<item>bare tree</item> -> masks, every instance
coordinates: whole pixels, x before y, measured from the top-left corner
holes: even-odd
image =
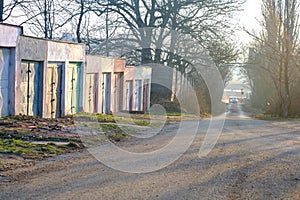
[[[150,27],[155,28],[166,28],[188,34],[197,39],[200,44],[206,47],[213,39],[220,38],[224,32],[229,31],[230,18],[230,13],[236,12],[241,4],[241,1],[235,0],[212,0],[208,2],[203,0],[173,1],[156,0],[146,1],[136,0],[132,1],[120,0],[108,0],[111,10],[123,18],[123,22],[127,25],[128,28],[134,31],[144,31],[143,33],[139,33],[139,38],[136,38],[138,42],[146,44],[150,43],[149,38],[151,38],[151,32],[146,32],[144,28]],[[152,62],[156,57],[156,61],[160,56],[159,46],[153,52],[148,48],[142,48],[142,63]]]
[[[34,33],[38,33],[36,34],[42,33],[44,38],[52,39],[53,37],[54,32],[56,28],[56,18],[58,18],[59,13],[60,13],[56,6],[56,4],[55,0],[37,0],[33,1],[26,1],[20,4],[20,8],[24,13],[26,17],[20,25],[26,24],[30,25],[31,31]]]
[[[106,8],[100,4],[101,1],[88,0],[84,0],[66,1],[66,0],[59,3],[59,6],[63,12],[63,18],[58,24],[59,27],[62,27],[71,23],[74,24],[75,27],[74,27],[77,40],[78,43],[86,42],[86,35],[83,36],[84,29],[88,29],[90,28],[86,25],[93,26],[91,25],[96,26],[96,21],[99,26],[99,19],[106,10]],[[90,31],[86,30],[86,33]]]
[[[237,53],[235,46],[230,40],[226,40],[229,36],[232,30],[231,21],[233,13],[239,10],[240,5],[244,2],[236,0],[213,0],[209,1],[199,0],[174,1],[154,0],[149,1],[137,0],[130,1],[122,0],[107,0],[111,11],[121,17],[124,24],[122,28],[125,33],[128,28],[132,34],[130,38],[126,38],[132,46],[135,42],[140,45],[136,45],[142,47],[132,54],[130,59],[137,63],[145,64],[152,63],[158,63],[162,64],[167,63],[167,65],[183,72],[192,64],[178,56],[183,54],[189,56],[194,55],[184,45],[179,48],[177,38],[171,32],[169,36],[165,30],[174,31],[188,35],[195,40],[196,45],[203,47],[209,50],[211,56],[217,64],[223,76],[224,81],[228,80],[230,74],[230,70],[225,62],[230,62],[236,59]],[[170,52],[165,52],[163,46],[165,40],[170,40],[169,46]],[[163,29],[162,33],[152,32],[158,28]],[[115,46],[118,48],[127,44],[121,42]],[[198,76],[193,76],[194,79],[202,79]],[[203,81],[198,81],[198,83],[203,84]],[[205,91],[206,96],[210,95]],[[133,56],[138,59],[132,59]],[[198,88],[204,88],[203,85]]]
[[[26,0],[5,0],[0,0],[0,22],[3,22],[9,19],[12,15],[15,10],[22,4],[26,2]],[[28,1],[30,0],[27,0]]]
[[[257,46],[255,57],[254,56],[255,65],[252,65],[252,79],[257,80],[257,76],[264,76],[264,82],[269,79],[269,98],[267,99],[269,108],[269,112],[285,117],[291,115],[292,107],[293,92],[295,87],[294,82],[300,77],[299,68],[298,40],[299,38],[299,2],[296,0],[283,1],[267,0],[263,0],[263,12],[264,22],[263,20],[264,29],[261,36],[256,36]],[[266,88],[256,87],[256,91],[260,91]]]

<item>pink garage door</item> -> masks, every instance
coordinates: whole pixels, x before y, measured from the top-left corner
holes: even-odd
[[[96,74],[86,74],[85,85],[85,104],[86,112],[92,113],[96,113],[98,109],[98,75]]]

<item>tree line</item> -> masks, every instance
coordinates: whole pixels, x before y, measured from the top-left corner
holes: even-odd
[[[258,35],[252,34],[255,42],[249,52],[249,64],[244,67],[245,72],[249,78],[252,89],[252,103],[254,107],[262,109],[265,112],[277,116],[285,117],[292,116],[299,116],[300,112],[300,92],[299,88],[300,80],[300,56],[299,52],[300,48],[299,39],[299,0],[287,0],[283,1],[275,0],[263,0],[262,11],[263,18],[262,23],[262,32]]]

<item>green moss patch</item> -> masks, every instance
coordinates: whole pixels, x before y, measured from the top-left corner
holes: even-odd
[[[32,157],[49,156],[58,154],[80,148],[80,145],[76,143],[72,142],[62,145],[58,145],[54,143],[48,142],[50,143],[40,144],[36,144],[32,142],[24,141],[17,139],[6,139],[0,138],[0,153],[10,153],[22,156],[23,157]]]

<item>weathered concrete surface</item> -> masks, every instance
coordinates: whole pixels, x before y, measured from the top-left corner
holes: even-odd
[[[22,27],[13,25],[0,23],[0,46],[3,47],[16,47],[18,40],[19,37],[22,33],[23,32]]]
[[[86,55],[86,73],[101,73],[101,61],[99,61],[103,58],[99,56],[90,55]]]
[[[83,62],[85,59],[85,45],[83,44],[73,43],[69,43],[58,41],[52,41],[48,40],[48,61],[57,62],[63,62],[67,61],[76,62]]]
[[[15,179],[11,182],[3,181],[0,186],[0,199],[196,199],[300,199],[300,128],[298,122],[282,122],[253,120],[243,114],[237,105],[231,105],[227,116],[223,132],[212,152],[206,157],[200,159],[197,155],[202,142],[207,121],[202,121],[197,137],[190,149],[177,161],[165,168],[155,172],[144,174],[131,174],[113,170],[100,163],[86,152],[61,156],[47,160],[33,167],[13,171]],[[136,152],[151,151],[168,143],[176,133],[176,126],[171,125],[155,137],[144,140],[134,140],[118,144],[123,148]],[[140,162],[147,163],[147,159]]]
[[[47,56],[47,41],[43,39],[36,38],[25,36],[21,36],[20,39],[19,43],[18,48],[19,55],[18,56],[19,60],[23,60],[38,61],[42,62],[42,61],[46,60]]]
[[[126,66],[124,71],[125,75],[125,80],[144,80],[146,79],[151,80],[152,70],[152,68],[151,67],[143,66]]]
[[[124,73],[125,68],[126,64],[126,59],[122,58],[117,58],[119,59],[114,59],[114,72],[123,73]]]

